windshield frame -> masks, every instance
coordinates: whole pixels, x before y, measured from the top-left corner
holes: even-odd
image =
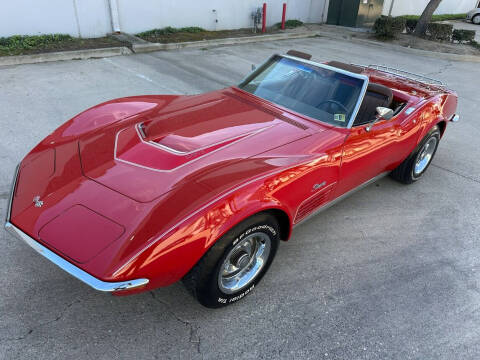
[[[276,57],[289,59],[301,63],[305,63],[320,68],[326,69],[332,71],[358,79],[363,80],[363,84],[358,98],[349,120],[346,126],[338,126],[338,125],[320,120],[299,112],[295,110],[276,103],[270,100],[259,97],[259,96],[249,92],[248,93],[261,99],[269,102],[277,106],[280,106],[322,124],[327,124],[330,126],[346,129],[351,129],[365,95],[369,81],[369,77],[365,75],[353,73],[342,69],[330,66],[325,64],[312,61],[287,55],[274,54],[264,62],[260,66],[245,77],[237,86],[240,90],[245,91],[242,87],[265,70]]]

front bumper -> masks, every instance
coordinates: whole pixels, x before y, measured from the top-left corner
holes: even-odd
[[[474,16],[478,14],[479,14],[479,12],[474,10],[469,12],[466,15],[466,20],[467,20],[471,21],[473,17]]]
[[[25,242],[40,254],[49,260],[74,277],[96,290],[104,292],[110,292],[133,289],[147,284],[150,280],[143,278],[120,282],[105,282],[93,276],[74,265],[63,258],[42,245],[34,239],[10,222],[12,202],[18,174],[19,166],[17,166],[10,193],[9,202],[7,206],[7,214],[5,222],[5,229],[10,233],[19,239]]]

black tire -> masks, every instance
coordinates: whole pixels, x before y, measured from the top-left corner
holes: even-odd
[[[476,14],[478,15],[473,16],[471,20],[473,24],[480,25],[480,22],[475,22],[476,20],[480,20],[480,15]]]
[[[416,181],[420,179],[421,177],[429,167],[438,147],[439,143],[441,134],[438,126],[434,126],[427,134],[411,154],[395,169],[390,173],[391,177],[400,182],[406,184],[411,184]],[[425,145],[433,138],[436,138],[435,148],[434,149],[430,159],[423,170],[417,174],[415,171],[415,166],[417,162],[419,156],[423,150]]]
[[[226,306],[241,299],[251,292],[260,281],[265,274],[272,262],[277,250],[279,243],[279,226],[277,220],[272,216],[267,213],[259,213],[245,220],[231,229],[214,244],[182,280],[188,291],[204,306],[210,308],[217,308]],[[220,282],[219,275],[221,270],[226,270],[221,266],[233,258],[231,251],[238,248],[242,242],[245,242],[247,238],[255,238],[252,234],[256,234],[270,244],[268,255],[265,261],[262,261],[263,265],[259,271],[247,285],[232,293],[225,293],[220,287]]]

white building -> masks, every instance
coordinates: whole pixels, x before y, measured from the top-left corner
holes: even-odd
[[[247,28],[253,26],[251,15],[252,11],[262,6],[263,2],[267,2],[267,25],[272,25],[281,21],[283,2],[287,3],[287,19],[300,19],[305,22],[322,22],[328,0],[212,0],[207,1],[197,0],[26,0],[8,1],[0,1],[0,36],[9,36],[17,34],[26,34],[30,35],[52,33],[63,33],[79,37],[99,37],[117,30],[129,33],[135,33],[168,26],[176,27],[197,26],[210,30]]]
[[[287,3],[287,19],[296,19],[306,22],[326,22],[330,5],[340,1],[351,3],[357,1],[360,7],[372,3],[381,4],[379,13],[397,15],[421,13],[428,0],[212,0],[207,1],[197,0],[27,0],[9,1],[5,0],[0,3],[0,36],[45,34],[52,33],[64,33],[79,37],[99,37],[115,31],[122,31],[128,33],[136,33],[156,28],[171,27],[197,26],[210,30],[245,28],[252,26],[251,12],[267,2],[267,27],[281,21],[282,3]],[[466,12],[477,5],[478,0],[443,0],[436,13],[455,13]]]
[[[385,15],[400,16],[398,15],[420,14],[426,6],[429,0],[384,0],[383,14]],[[436,14],[450,14],[465,13],[479,5],[479,0],[443,0],[440,4],[435,13]]]

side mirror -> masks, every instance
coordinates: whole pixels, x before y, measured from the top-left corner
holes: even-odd
[[[383,119],[388,120],[392,119],[394,115],[394,111],[392,109],[384,107],[377,107],[376,110],[377,115],[375,120],[371,123],[364,129],[368,132],[369,132],[376,122]]]
[[[377,114],[380,119],[390,120],[393,116],[394,115],[394,111],[392,109],[384,107],[377,107],[376,110]]]

